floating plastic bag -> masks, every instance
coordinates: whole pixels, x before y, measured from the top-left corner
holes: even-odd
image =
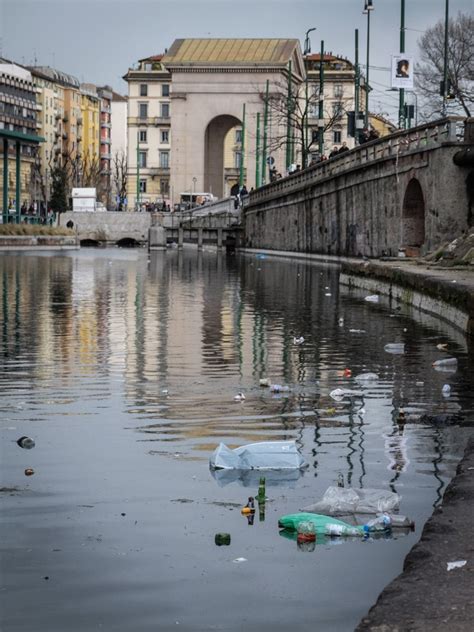
[[[302,511],[318,514],[327,514],[332,516],[350,514],[348,513],[367,514],[374,514],[378,513],[391,512],[398,509],[401,498],[399,494],[389,491],[373,489],[360,489],[346,488],[331,486],[326,491],[322,499],[318,502],[303,508]]]
[[[210,467],[214,469],[259,470],[265,469],[288,470],[297,470],[308,466],[308,464],[298,450],[295,441],[277,441],[273,442],[263,442],[250,444],[242,446],[233,450],[222,443],[218,446],[210,458]]]

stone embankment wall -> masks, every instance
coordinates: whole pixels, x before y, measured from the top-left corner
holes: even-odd
[[[416,247],[422,254],[459,235],[468,228],[472,198],[468,183],[473,177],[472,165],[457,166],[452,158],[467,145],[458,141],[452,120],[450,130],[441,131],[440,127],[425,129],[425,136],[415,130],[411,136],[404,133],[386,141],[382,139],[258,189],[250,195],[243,217],[245,247],[347,256],[396,256],[402,247]]]
[[[54,235],[48,236],[44,235],[40,236],[31,236],[27,235],[19,236],[2,236],[0,238],[0,251],[7,250],[32,250],[37,249],[54,250],[79,249],[79,241],[76,236],[60,236]]]

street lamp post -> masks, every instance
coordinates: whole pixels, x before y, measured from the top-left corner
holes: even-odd
[[[306,63],[305,72],[306,70],[305,83],[305,120],[304,137],[303,160],[303,168],[307,167],[308,161],[308,145],[309,147],[308,138],[308,123],[309,113],[308,109],[309,107],[308,84],[308,68]],[[305,37],[304,48],[304,55],[305,57],[310,54],[311,50],[311,45],[309,35],[311,32],[316,30],[316,27],[312,27],[306,31]]]
[[[367,15],[367,51],[366,74],[366,83],[365,106],[365,116],[364,123],[366,128],[368,128],[369,116],[369,89],[370,91],[369,82],[369,67],[370,45],[370,15],[372,10],[374,9],[373,4],[373,0],[365,0],[365,3],[363,13]]]
[[[445,22],[444,45],[444,56],[443,79],[443,104],[442,109],[443,117],[447,116],[447,106],[448,84],[448,56],[449,22],[449,0],[445,0]]]
[[[191,206],[193,207],[195,205],[196,201],[196,195],[195,197],[196,190],[196,186],[197,178],[195,177],[192,178],[193,186],[193,194],[191,202]]]
[[[406,127],[405,106],[405,92],[403,88],[400,88],[399,93],[399,127],[403,129]],[[405,53],[405,0],[401,0],[401,11],[400,34],[400,53]]]

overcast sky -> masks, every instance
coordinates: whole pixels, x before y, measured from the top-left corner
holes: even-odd
[[[119,93],[126,94],[127,86],[121,77],[137,59],[163,52],[176,38],[197,37],[258,37],[297,38],[303,43],[307,28],[318,27],[311,35],[312,53],[318,52],[323,38],[326,50],[354,59],[354,29],[359,28],[360,61],[365,64],[367,17],[362,14],[364,0],[0,0],[0,19],[1,55],[25,64],[49,65],[76,76],[80,81],[112,85]],[[389,68],[391,55],[399,51],[400,0],[373,0],[374,10],[371,15],[371,34],[370,57],[372,94],[370,107],[372,111],[392,113],[398,102],[398,95],[386,91],[390,82]],[[417,55],[417,41],[425,29],[444,18],[445,0],[406,0],[406,54]],[[454,17],[458,12],[473,13],[473,0],[450,0],[450,14]]]

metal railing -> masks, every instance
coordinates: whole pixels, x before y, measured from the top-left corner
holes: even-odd
[[[252,192],[250,199],[250,203],[274,194],[282,193],[286,190],[297,189],[304,185],[313,183],[320,179],[328,178],[375,161],[397,157],[413,152],[432,149],[439,147],[444,143],[462,143],[464,138],[464,127],[465,117],[449,117],[437,121],[406,130],[360,145],[349,151],[314,165],[268,184]]]

